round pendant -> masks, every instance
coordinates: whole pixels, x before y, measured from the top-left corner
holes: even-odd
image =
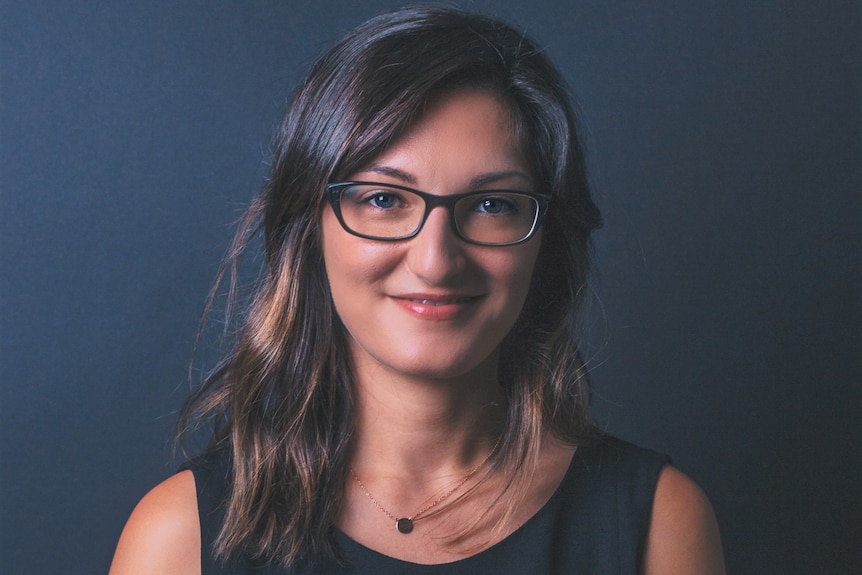
[[[409,534],[413,529],[413,521],[409,518],[400,518],[396,520],[396,527],[399,532],[403,534]]]

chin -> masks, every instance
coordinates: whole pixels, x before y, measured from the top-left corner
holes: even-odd
[[[461,357],[454,353],[448,354],[441,354],[434,358],[422,357],[409,358],[389,367],[410,377],[434,380],[449,380],[487,372],[495,373],[497,358],[496,352],[484,354],[485,359],[478,362],[474,360],[478,354],[465,354]]]

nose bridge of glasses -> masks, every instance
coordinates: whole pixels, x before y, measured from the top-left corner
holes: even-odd
[[[439,208],[445,212],[443,216],[454,234],[459,235],[457,227],[455,223],[455,203],[459,198],[456,196],[442,196],[435,194],[431,194],[417,190],[409,190],[413,195],[417,196],[422,200],[425,209],[422,212],[422,220],[418,222],[416,234],[421,233],[432,214]]]
[[[425,203],[425,208],[422,220],[419,225],[419,229],[417,233],[421,233],[434,212],[444,211],[439,217],[444,218],[444,227],[447,228],[446,232],[460,238],[462,237],[460,232],[456,223],[455,205],[460,196],[436,195],[422,192],[419,195]]]

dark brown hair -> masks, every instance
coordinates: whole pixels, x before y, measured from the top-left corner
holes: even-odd
[[[539,48],[512,27],[492,19],[445,8],[409,8],[381,15],[358,27],[318,60],[294,97],[276,138],[272,175],[246,215],[219,279],[230,274],[231,293],[235,292],[237,259],[256,234],[261,234],[265,258],[259,284],[247,308],[237,313],[238,333],[233,350],[190,398],[180,419],[181,437],[197,422],[212,421],[215,431],[209,451],[227,450],[232,461],[225,521],[215,546],[222,558],[238,553],[287,564],[333,558],[332,527],[340,508],[348,469],[353,418],[352,383],[343,330],[330,298],[319,241],[324,185],[364,168],[420,116],[433,98],[464,87],[490,90],[509,107],[541,191],[552,196],[530,294],[518,322],[502,344],[500,378],[508,398],[506,430],[490,470],[505,473],[514,494],[524,493],[533,469],[541,435],[547,431],[572,444],[585,441],[590,435],[588,376],[577,344],[578,310],[587,283],[590,233],[601,224],[599,213],[591,198],[574,117],[562,77]]]

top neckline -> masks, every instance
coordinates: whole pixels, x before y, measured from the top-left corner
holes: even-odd
[[[580,459],[585,446],[577,445],[564,475],[547,501],[532,515],[523,523],[501,540],[474,554],[451,561],[436,563],[417,563],[390,556],[360,543],[346,534],[339,528],[335,527],[336,538],[343,551],[349,556],[357,555],[375,558],[379,561],[388,562],[412,568],[427,569],[460,566],[467,566],[470,562],[481,559],[498,552],[506,547],[519,538],[553,508],[562,496],[563,487],[572,481],[576,461]]]

